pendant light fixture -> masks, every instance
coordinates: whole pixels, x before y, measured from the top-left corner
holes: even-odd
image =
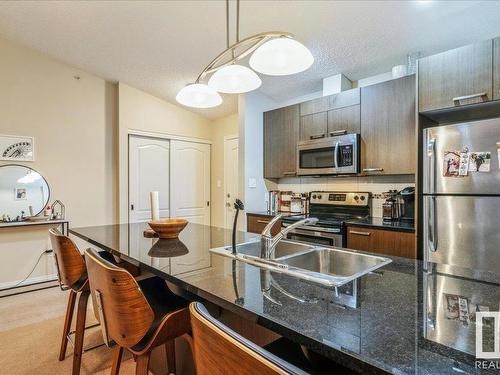
[[[281,76],[299,73],[309,68],[314,61],[312,54],[304,45],[294,39],[291,33],[278,31],[264,32],[239,40],[239,0],[236,1],[236,43],[229,45],[229,0],[226,0],[226,49],[210,62],[198,76],[194,83],[188,85],[181,89],[175,99],[183,105],[196,108],[210,108],[222,104],[222,98],[219,93],[237,94],[251,91],[260,87],[262,81],[252,69],[263,74]],[[250,56],[249,64],[251,69],[236,62]],[[201,83],[209,75],[211,76],[207,84]]]

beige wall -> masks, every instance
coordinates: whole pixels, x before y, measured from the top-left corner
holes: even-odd
[[[179,106],[170,103],[122,83],[118,84],[119,120],[119,158],[118,162],[119,178],[119,217],[121,222],[128,222],[128,135],[130,131],[139,131],[167,136],[169,135],[192,138],[208,141],[211,139],[211,121],[199,115],[193,113]]]
[[[35,162],[22,163],[37,170],[47,179],[51,190],[51,202],[59,198],[66,206],[66,212],[72,226],[80,226],[111,223],[115,222],[117,213],[115,168],[116,138],[116,86],[97,77],[49,58],[42,54],[0,38],[0,134],[35,136]],[[27,274],[42,251],[47,249],[47,228],[40,230],[0,229],[0,283],[21,278]],[[45,256],[33,276],[40,276],[52,271],[53,259]]]
[[[222,227],[224,226],[225,199],[224,194],[224,142],[226,137],[238,136],[238,114],[237,113],[215,120],[211,126],[212,132],[211,136],[212,142],[211,165],[211,208],[211,221],[212,225]]]
[[[238,133],[236,114],[213,122],[203,117],[122,83],[114,84],[48,57],[38,52],[0,38],[0,134],[35,136],[36,161],[32,163],[22,163],[37,170],[47,179],[51,190],[51,200],[60,199],[66,206],[68,218],[72,227],[115,223],[127,219],[128,207],[128,131],[140,131],[167,136],[184,137],[212,142],[212,167],[214,175],[223,182],[224,136]],[[0,288],[9,282],[22,279],[31,269],[42,252],[50,247],[47,235],[47,227],[33,229],[0,229]],[[219,188],[212,178],[214,224],[223,225],[223,186]],[[32,276],[39,281],[55,272],[52,256],[44,256]]]

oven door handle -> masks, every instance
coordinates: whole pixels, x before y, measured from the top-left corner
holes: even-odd
[[[338,156],[339,146],[339,142],[338,140],[335,144],[334,155],[334,160],[335,168],[337,171],[338,167]]]
[[[339,234],[341,233],[341,229],[335,228],[324,228],[318,229],[317,227],[311,226],[302,226],[304,227],[297,228],[290,231],[290,233],[301,233],[301,231],[303,231],[302,233],[306,234],[310,234],[310,232],[329,233]],[[291,225],[292,224],[282,222],[282,227],[286,228],[287,227]]]
[[[301,228],[292,229],[287,233],[291,233],[307,235],[311,236],[315,235],[319,237],[330,237],[327,235],[341,235],[341,229],[333,228],[323,229],[319,230],[316,228],[301,227]],[[285,227],[289,225],[287,224],[281,224]]]

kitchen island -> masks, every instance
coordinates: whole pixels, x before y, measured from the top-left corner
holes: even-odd
[[[229,245],[231,241],[231,231],[224,229],[190,223],[176,241],[145,238],[142,232],[148,228],[146,222],[70,229],[70,233],[176,285],[200,300],[205,300],[259,324],[293,341],[317,352],[345,366],[362,373],[429,374],[486,373],[475,368],[474,346],[475,326],[473,313],[465,321],[454,315],[453,306],[444,306],[443,298],[453,305],[454,296],[469,298],[471,306],[480,306],[497,312],[500,299],[500,276],[462,269],[438,269],[436,265],[413,260],[393,257],[391,263],[336,290],[332,290],[301,281],[292,277],[274,273],[210,253],[209,249]],[[258,241],[261,236],[238,231],[237,242]],[[478,302],[476,290],[489,297]]]

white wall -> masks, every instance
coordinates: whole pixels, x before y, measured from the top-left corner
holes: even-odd
[[[225,117],[214,120],[211,126],[211,138],[212,142],[211,163],[211,224],[220,227],[224,227],[225,221],[225,204],[226,200],[224,196],[225,169],[224,162],[225,137],[234,136],[238,137],[238,114],[236,113]]]
[[[43,54],[0,38],[0,134],[35,136],[35,162],[20,163],[36,170],[47,179],[51,192],[50,202],[60,199],[66,206],[66,212],[71,226],[109,224],[116,221],[116,171],[114,165],[116,150],[116,86],[100,78],[52,59]],[[48,226],[29,229],[0,229],[0,285],[6,282],[23,279],[34,266],[39,255],[48,248]],[[44,256],[32,276],[41,280],[55,271],[52,257]],[[0,161],[0,165],[9,163]]]
[[[268,189],[276,186],[272,182],[263,180],[263,112],[267,111],[275,107],[276,103],[266,96],[257,92],[252,92],[244,95],[240,95],[239,102],[239,118],[240,122],[239,135],[239,146],[240,168],[241,173],[239,181],[240,196],[245,204],[245,211],[250,212],[264,211],[267,209],[266,200]],[[256,183],[256,188],[249,188],[249,179],[255,179]]]

